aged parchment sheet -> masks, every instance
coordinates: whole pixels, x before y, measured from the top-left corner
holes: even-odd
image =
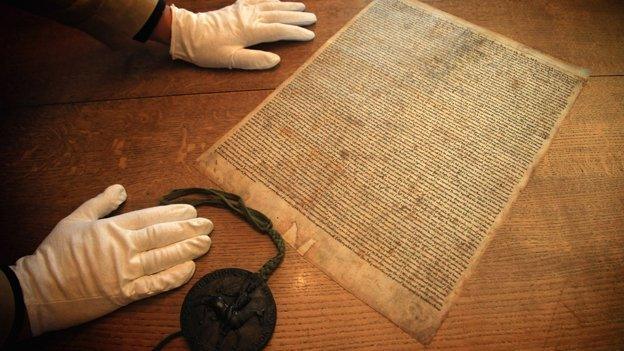
[[[428,342],[440,325],[460,287],[537,162],[581,88],[586,73],[421,3],[395,0],[373,2],[330,41],[319,52],[199,160],[203,170],[225,190],[241,194],[251,206],[267,214],[294,248],[347,289],[422,342]]]

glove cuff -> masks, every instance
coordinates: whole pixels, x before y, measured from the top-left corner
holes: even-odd
[[[14,299],[13,303],[14,309],[12,326],[8,335],[4,342],[0,347],[2,347],[10,345],[17,340],[20,332],[24,326],[26,309],[24,303],[23,294],[20,283],[14,271],[8,266],[0,266],[0,268],[6,277],[11,287],[13,298]]]
[[[188,61],[189,59],[185,45],[185,44],[180,36],[180,26],[179,22],[181,19],[180,17],[189,16],[186,15],[187,10],[182,9],[178,8],[173,4],[170,5],[172,18],[171,31],[170,48],[169,52],[172,60],[181,59]]]
[[[195,13],[182,8],[178,8],[172,3],[170,7],[172,19],[171,28],[171,36],[169,52],[172,60],[180,59],[197,65],[201,67],[220,67],[221,65],[216,66],[212,63],[198,62],[197,60],[199,56],[214,55],[213,49],[206,45],[199,51],[197,47],[196,40],[204,41],[209,43],[212,39],[208,38],[212,35],[206,24],[198,22],[199,15]]]

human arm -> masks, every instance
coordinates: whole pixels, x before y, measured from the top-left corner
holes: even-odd
[[[9,345],[17,341],[31,337],[29,321],[23,301],[23,296],[19,282],[13,271],[7,266],[2,266],[0,272],[0,311],[3,311],[0,315],[0,349],[3,349],[3,345]]]
[[[276,0],[238,0],[234,4],[215,11],[196,13],[179,8],[174,5],[167,6],[151,37],[152,40],[169,44],[171,57],[191,62],[201,67],[217,68],[266,69],[273,67],[280,62],[280,57],[276,54],[264,51],[248,49],[248,47],[261,43],[285,40],[306,41],[314,39],[314,32],[301,27],[316,23],[316,15],[304,11],[305,5],[299,2],[283,2]]]
[[[298,2],[284,2],[277,0],[238,0],[234,3],[219,10],[196,13],[171,5],[166,5],[164,0],[8,0],[11,4],[31,12],[51,18],[61,23],[78,28],[112,47],[121,46],[132,38],[143,42],[149,39],[168,45],[172,59],[181,59],[202,67],[219,68],[263,69],[272,68],[280,62],[280,57],[272,53],[246,48],[261,43],[285,40],[298,41],[306,41],[314,39],[314,32],[301,27],[316,23],[316,15],[305,11],[305,4]]]
[[[9,4],[34,14],[49,18],[64,25],[76,28],[86,33],[113,48],[122,47],[130,42],[142,29],[152,15],[158,15],[155,11],[160,3],[164,7],[164,0],[31,0],[4,0]]]
[[[133,301],[175,288],[187,282],[194,273],[195,267],[193,260],[208,251],[211,241],[207,235],[212,229],[212,223],[204,218],[198,218],[195,209],[188,205],[173,205],[154,207],[102,219],[126,200],[125,189],[118,184],[107,188],[102,194],[86,202],[58,224],[32,255],[22,257],[10,268],[18,280],[31,330],[34,336],[48,331],[61,329],[91,320],[110,312]]]

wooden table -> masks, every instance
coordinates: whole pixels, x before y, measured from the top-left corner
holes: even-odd
[[[366,4],[366,0],[309,0],[306,5],[320,18],[314,28],[318,38],[309,43],[281,43],[260,46],[282,55],[282,63],[272,71],[256,72],[199,69],[183,62],[171,62],[164,47],[150,44],[117,53],[79,32],[1,5],[0,125],[2,174],[0,190],[0,263],[12,263],[21,256],[31,253],[62,217],[110,184],[122,183],[130,194],[123,212],[155,205],[160,195],[175,187],[214,186],[196,168],[195,159],[258,104]],[[592,76],[502,229],[498,232],[429,349],[550,349],[624,349],[624,4],[620,1],[521,1],[430,0],[434,6],[571,63],[592,69]],[[268,350],[319,349],[422,349],[421,345],[368,306],[358,300],[289,248],[283,265],[270,281],[278,306],[279,321]],[[204,274],[218,268],[234,266],[255,270],[274,252],[271,242],[223,210],[203,209],[199,213],[214,220],[213,246],[207,255],[197,260],[197,272],[191,282],[180,289],[132,304],[93,322],[31,340],[21,349],[98,350],[149,350],[165,335],[178,329],[179,304],[192,284]],[[194,10],[210,10],[226,5],[228,1],[186,1],[175,4]],[[186,350],[184,343],[178,340],[166,350]]]

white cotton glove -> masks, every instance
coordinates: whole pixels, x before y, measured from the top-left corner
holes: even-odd
[[[47,331],[61,329],[99,317],[131,302],[175,288],[187,282],[194,273],[195,265],[192,260],[206,253],[212,242],[207,235],[213,228],[212,222],[204,218],[198,218],[194,207],[184,204],[155,207],[127,213],[109,218],[99,219],[117,208],[126,198],[126,193],[122,185],[113,185],[94,198],[86,202],[58,224],[32,255],[20,258],[13,267],[21,286],[33,336]]]
[[[173,59],[182,59],[202,67],[218,68],[267,69],[277,65],[281,59],[278,55],[263,51],[246,49],[246,47],[265,42],[285,40],[307,41],[314,38],[314,32],[298,26],[310,25],[316,22],[316,15],[304,12],[305,4],[296,2],[281,2],[277,0],[239,0],[234,4],[218,10],[204,13],[194,13],[171,5],[172,21],[170,52]]]

